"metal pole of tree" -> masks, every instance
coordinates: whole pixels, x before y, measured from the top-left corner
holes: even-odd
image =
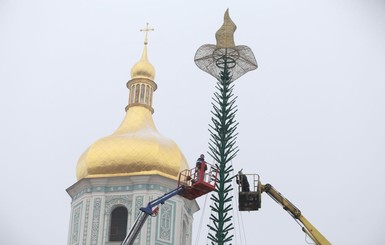
[[[229,176],[233,169],[230,161],[235,157],[238,151],[238,147],[236,143],[237,132],[236,131],[238,124],[235,119],[235,115],[237,111],[236,98],[233,93],[234,81],[247,72],[257,68],[257,63],[253,54],[250,48],[246,46],[235,46],[234,39],[234,33],[237,27],[230,18],[229,13],[227,8],[224,17],[224,22],[220,29],[216,32],[217,45],[207,44],[200,47],[195,54],[194,61],[199,68],[213,76],[218,80],[216,86],[217,91],[214,94],[212,105],[213,106],[211,122],[209,126],[210,138],[208,154],[213,158],[219,171],[215,192],[212,195],[213,205],[211,205],[212,213],[210,217],[212,221],[212,225],[208,225],[209,229],[208,239],[211,241],[211,245],[216,245],[231,244],[233,237],[233,225],[231,212],[232,208],[231,182],[233,177]]]

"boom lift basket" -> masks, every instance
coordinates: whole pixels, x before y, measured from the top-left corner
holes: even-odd
[[[193,200],[214,190],[215,190],[215,187],[217,179],[218,171],[216,167],[210,164],[203,162],[200,169],[197,168],[187,169],[180,172],[178,180],[178,186],[184,186],[184,191],[178,194],[190,200]],[[205,166],[207,166],[207,170],[205,170]]]
[[[262,187],[259,176],[258,174],[245,174],[239,173],[236,177],[236,181],[238,185],[239,196],[238,201],[239,203],[238,208],[239,206],[239,211],[254,211],[258,210],[261,206],[261,199]],[[248,182],[250,181],[251,183]]]

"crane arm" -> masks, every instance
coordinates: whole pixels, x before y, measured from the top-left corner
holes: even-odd
[[[121,245],[129,245],[133,244],[140,231],[143,226],[149,215],[145,212],[141,212],[137,217],[134,223],[129,232],[125,238],[122,242]]]
[[[313,241],[318,245],[331,245],[331,244],[313,225],[302,215],[300,210],[280,193],[272,186],[270,184],[266,184],[262,186],[262,192],[266,192],[269,196],[282,206],[293,218],[299,221],[302,225],[302,229],[306,234],[310,236]]]
[[[149,204],[145,207],[140,208],[141,213],[138,215],[133,225],[125,238],[122,242],[121,245],[132,245],[134,242],[144,224],[148,217],[149,216],[156,212],[157,208],[153,210],[154,207],[164,203],[166,201],[172,197],[184,191],[184,186],[179,186],[179,187],[154,200],[148,203]]]

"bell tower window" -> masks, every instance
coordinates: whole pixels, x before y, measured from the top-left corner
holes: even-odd
[[[128,210],[124,207],[118,207],[113,210],[111,214],[110,225],[109,241],[123,241],[126,235],[127,228]]]

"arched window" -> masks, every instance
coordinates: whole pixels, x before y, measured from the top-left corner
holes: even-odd
[[[152,101],[153,91],[151,88],[149,98],[149,105],[152,106]]]
[[[145,104],[150,105],[149,102],[149,96],[150,86],[148,85],[146,85],[146,91],[145,100]]]
[[[129,102],[129,103],[133,103],[134,101],[134,90],[135,86],[133,84],[130,89]]]
[[[113,210],[111,214],[110,225],[109,241],[123,241],[126,235],[127,226],[128,212],[126,208],[124,207],[118,207]]]
[[[138,83],[135,87],[135,98],[134,102],[137,103],[139,102],[139,90],[140,86]]]
[[[140,103],[144,103],[145,88],[145,85],[143,84],[141,84],[140,93]]]

